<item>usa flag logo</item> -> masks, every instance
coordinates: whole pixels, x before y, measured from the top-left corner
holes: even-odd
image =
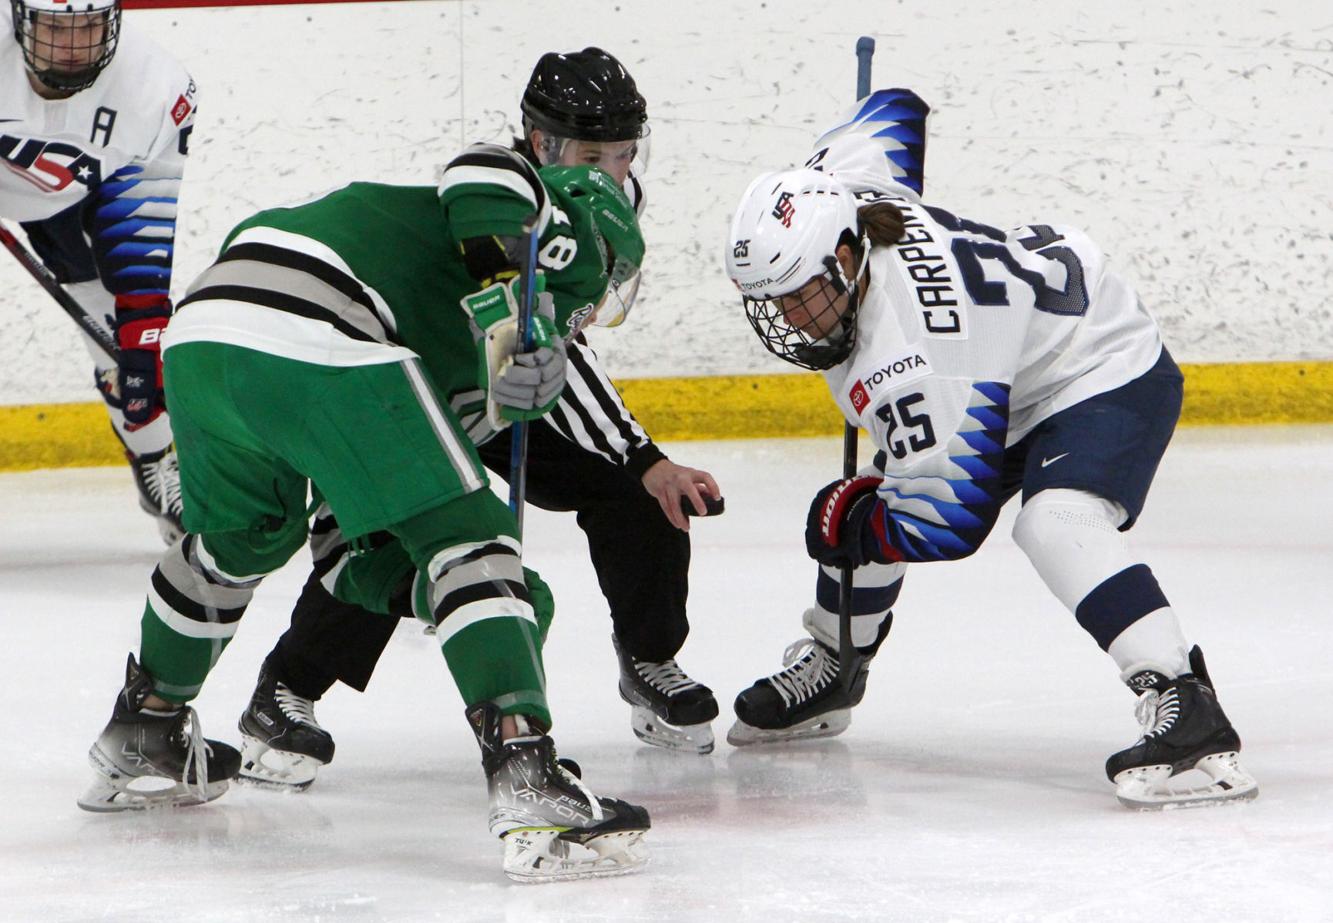
[[[792,193],[783,191],[779,196],[772,213],[773,217],[780,219],[784,227],[790,228],[795,209],[791,201]]]

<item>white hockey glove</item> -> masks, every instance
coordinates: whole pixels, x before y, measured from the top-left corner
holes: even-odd
[[[544,289],[544,276],[538,272],[536,303],[532,323],[532,350],[521,353],[517,340],[518,279],[495,283],[462,299],[460,303],[480,328],[478,384],[487,391],[487,416],[491,425],[499,430],[514,421],[535,419],[549,412],[556,403],[565,383],[566,350],[564,341],[555,332],[553,299]]]

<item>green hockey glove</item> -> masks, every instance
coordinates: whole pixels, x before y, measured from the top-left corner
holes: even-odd
[[[553,299],[544,289],[544,274],[537,273],[536,309],[532,319],[532,350],[521,352],[517,341],[518,279],[495,283],[462,299],[461,304],[480,330],[478,384],[487,391],[487,419],[497,430],[515,421],[535,419],[552,410],[564,386],[566,354],[564,341],[555,333]]]

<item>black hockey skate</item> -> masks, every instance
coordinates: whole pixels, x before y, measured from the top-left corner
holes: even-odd
[[[1152,670],[1141,671],[1128,680],[1129,687],[1141,696],[1135,711],[1144,728],[1140,742],[1109,757],[1106,766],[1107,777],[1116,785],[1118,800],[1129,807],[1147,811],[1173,806],[1188,806],[1257,797],[1257,782],[1241,768],[1238,759],[1241,741],[1220,707],[1199,648],[1195,646],[1189,653],[1190,672],[1171,680]],[[1208,777],[1208,784],[1173,789],[1168,783],[1173,776],[1197,769]]]
[[[178,540],[185,532],[181,522],[182,504],[180,477],[174,447],[160,452],[142,455],[135,455],[127,450],[126,455],[138,489],[141,508],[156,519],[159,531],[164,542],[169,545]]]
[[[855,673],[849,689],[845,687],[839,672],[838,653],[814,638],[805,638],[790,645],[784,653],[784,671],[758,681],[738,695],[734,707],[738,719],[726,736],[733,746],[837,736],[850,726],[850,711],[863,697],[872,654],[858,651],[851,666]]]
[[[89,752],[89,760],[98,776],[93,784],[78,801],[79,807],[92,812],[113,812],[199,804],[216,799],[227,790],[229,780],[235,777],[241,760],[238,751],[223,743],[203,738],[195,710],[185,705],[168,712],[145,709],[142,703],[152,690],[152,679],[130,655],[127,665],[125,685],[117,698],[111,719]],[[141,779],[150,784],[134,787]]]
[[[501,741],[499,708],[489,702],[469,708],[466,715],[480,744],[490,799],[489,828],[504,844],[503,872],[514,881],[532,883],[627,874],[640,870],[648,860],[641,838],[651,825],[646,809],[614,798],[598,798],[556,758],[552,738],[534,733]]]
[[[714,738],[710,723],[720,712],[713,692],[684,673],[673,658],[660,662],[640,661],[626,653],[613,635],[620,668],[619,691],[623,700],[632,706],[631,725],[637,737],[647,743],[668,749],[707,754],[714,750]]]
[[[278,680],[266,661],[259,674],[259,678],[248,707],[239,720],[243,746],[239,779],[244,782],[282,789],[305,790],[314,781],[319,767],[332,761],[335,749],[333,738],[315,719],[313,701],[298,695]]]

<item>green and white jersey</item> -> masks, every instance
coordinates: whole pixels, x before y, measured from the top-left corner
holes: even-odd
[[[225,343],[318,365],[357,366],[418,359],[461,418],[485,404],[475,340],[480,334],[459,301],[481,287],[464,262],[462,242],[471,238],[521,238],[526,217],[539,215],[540,263],[556,305],[557,328],[571,337],[606,291],[605,248],[594,229],[576,230],[534,168],[507,148],[475,144],[445,169],[439,188],[354,183],[308,203],[264,211],[241,223],[227,238],[218,260],[191,285],[163,339],[164,352],[181,343],[203,341]],[[491,434],[470,433],[478,443]]]

